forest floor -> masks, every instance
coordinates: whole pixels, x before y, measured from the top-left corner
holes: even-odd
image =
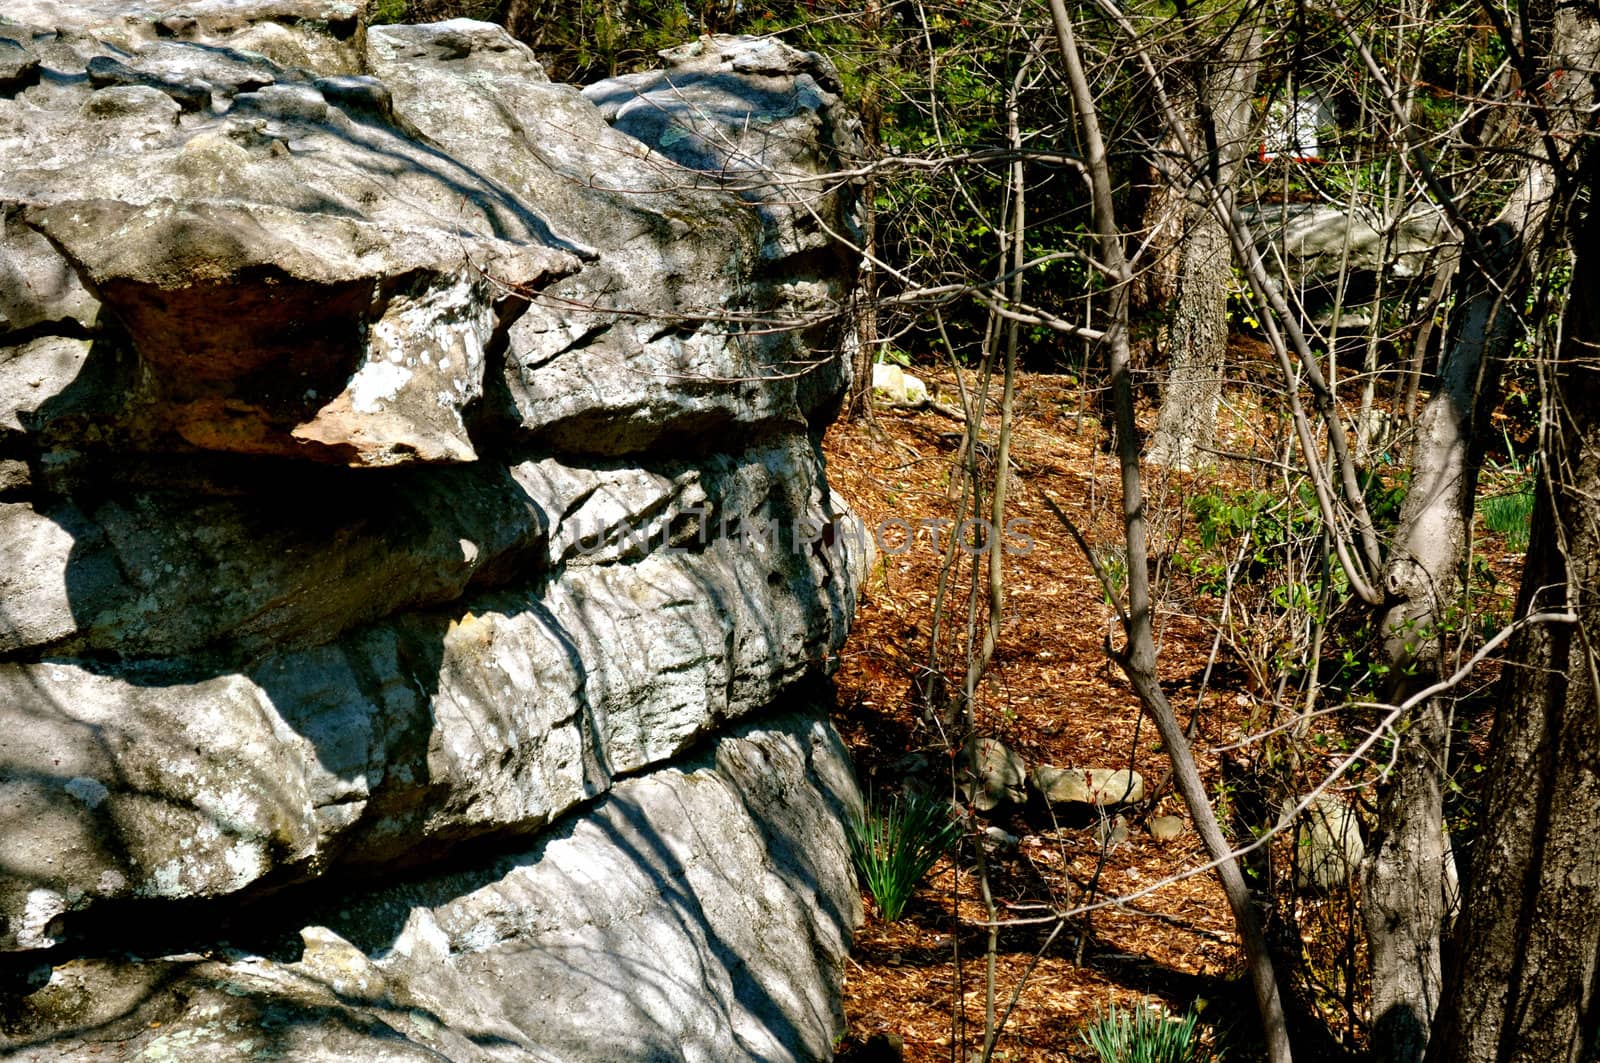
[[[1105,433],[1091,413],[1080,414],[1080,390],[1070,377],[1030,375],[1020,384],[1008,512],[1027,521],[1033,549],[1006,557],[1006,605],[998,648],[977,700],[977,731],[998,739],[1032,766],[1135,768],[1153,788],[1165,777],[1166,759],[1134,693],[1103,652],[1114,616],[1088,561],[1042,501],[1049,496],[1098,549],[1114,550],[1121,542],[1120,489],[1114,458],[1103,450]],[[1214,875],[1200,872],[1073,922],[1042,951],[1051,923],[1026,923],[999,934],[996,988],[1001,1011],[1027,975],[995,1054],[1004,1061],[1094,1060],[1078,1032],[1099,1010],[1153,999],[1180,1013],[1197,1003],[1248,1007],[1238,951],[1227,906]],[[849,1047],[881,1032],[902,1038],[907,1061],[966,1060],[983,1041],[985,998],[983,907],[969,847],[939,863],[899,922],[886,925],[869,906],[845,976]],[[930,783],[949,778],[950,754],[936,726],[922,717],[916,683],[927,662],[932,605],[943,555],[923,529],[903,554],[879,553],[839,669],[837,721],[866,788],[896,790],[914,773]],[[1056,823],[1038,803],[996,810],[982,820],[1021,838],[1020,845],[991,853],[991,889],[1002,920],[1037,919],[1057,909],[1137,892],[1206,862],[1179,798],[1170,790],[1154,804],[1143,803],[1124,840],[1103,849],[1101,816]],[[825,440],[830,483],[874,529],[885,521],[951,517],[958,507],[947,495],[962,426],[932,412],[905,413],[879,408],[876,428],[840,423]],[[1173,704],[1188,718],[1215,635],[1198,619],[1166,610],[1158,619],[1162,675]],[[1236,690],[1213,680],[1203,697],[1195,746],[1204,773],[1216,779],[1216,747],[1242,738],[1248,725]],[[1157,815],[1184,815],[1186,829],[1175,840],[1157,841],[1142,826]],[[962,603],[945,622],[961,625],[970,576],[955,575],[949,597]],[[950,938],[955,908],[961,911],[959,970]],[[883,536],[893,549],[904,540],[893,522]],[[1171,479],[1154,487],[1157,495],[1189,486]],[[953,1030],[956,1000],[962,1001],[965,1030]],[[945,668],[959,677],[965,658]]]
[[[1133,691],[1104,653],[1115,617],[1086,557],[1044,503],[1053,499],[1104,558],[1121,549],[1120,485],[1106,435],[1071,376],[1028,375],[1019,383],[1008,514],[1025,519],[1033,548],[1005,558],[1006,603],[996,653],[976,698],[976,733],[998,739],[1032,766],[1134,768],[1145,778],[1148,800],[1128,811],[1127,834],[1108,837],[1107,816],[1082,805],[1076,819],[1032,796],[1026,806],[1004,806],[977,820],[1020,838],[1018,846],[988,846],[992,893],[1000,922],[995,987],[1000,1011],[1017,995],[993,1058],[1048,1063],[1097,1059],[1079,1034],[1107,1006],[1154,1001],[1179,1014],[1196,1007],[1207,1040],[1226,1042],[1230,1061],[1253,1058],[1255,1012],[1228,908],[1180,799],[1165,785],[1167,761]],[[899,1038],[909,1063],[970,1062],[983,1042],[985,1004],[985,914],[970,840],[935,866],[898,923],[882,922],[870,900],[846,970],[845,1009],[849,1028],[840,1059],[892,1059],[864,1047],[875,1035]],[[923,528],[903,552],[878,554],[837,674],[838,723],[865,789],[884,794],[919,785],[949,794],[953,754],[922,708],[932,610],[943,555]],[[924,518],[953,518],[959,504],[947,497],[963,425],[934,411],[904,412],[879,407],[875,426],[839,423],[824,440],[830,485],[874,528],[890,520],[889,545],[902,542],[896,518],[918,528]],[[1261,729],[1262,682],[1201,613],[1217,614],[1170,590],[1158,605],[1156,624],[1163,686],[1182,720],[1194,719],[1194,752],[1213,794],[1224,788],[1221,750]],[[1218,448],[1259,457],[1194,476],[1148,470],[1153,558],[1169,564],[1194,529],[1183,524],[1197,492],[1274,488],[1273,416],[1232,394],[1220,417]],[[964,632],[970,572],[952,576],[945,631]],[[1351,907],[1331,913],[1299,901],[1302,920],[1321,919],[1353,943]],[[1125,899],[1069,921],[1051,938],[1052,913],[1111,898]],[[1182,834],[1161,842],[1146,827],[1155,816],[1182,816]],[[958,688],[966,657],[946,643],[941,671]],[[1331,745],[1325,759],[1314,750],[1304,771],[1325,770],[1338,757]],[[1361,993],[1347,983],[1332,994],[1354,1002]],[[1507,557],[1494,565],[1514,582],[1516,565]]]

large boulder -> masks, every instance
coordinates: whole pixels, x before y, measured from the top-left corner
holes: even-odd
[[[847,378],[850,359],[838,356],[849,285],[849,256],[828,234],[854,231],[853,203],[829,175],[853,142],[836,95],[815,77],[827,66],[817,57],[776,42],[711,37],[669,54],[665,72],[575,89],[544,82],[528,50],[473,48],[481,23],[449,22],[430,26],[374,28],[367,36],[370,65],[392,91],[396,108],[425,135],[478,172],[540,207],[552,228],[595,261],[576,275],[521,297],[527,306],[511,326],[503,368],[502,419],[519,438],[568,452],[621,455],[661,446],[694,446],[720,434],[795,429],[832,419]]]
[[[528,49],[493,25],[366,26],[364,4],[342,0],[194,0],[188,3],[18,0],[0,17],[0,536],[0,954],[0,973],[28,970],[30,952],[56,974],[0,1015],[0,1031],[37,1058],[235,1058],[245,1041],[297,1058],[460,1058],[649,1059],[663,1043],[698,1044],[685,1058],[818,1058],[837,1029],[837,963],[857,909],[838,823],[857,798],[817,700],[852,618],[868,546],[859,521],[828,488],[817,441],[849,381],[843,317],[851,259],[831,239],[853,226],[851,190],[812,182],[843,164],[852,139],[825,62],[774,42],[711,37],[665,56],[689,102],[668,127],[643,122],[667,81],[646,75],[580,91],[550,82]],[[306,955],[227,959],[219,930],[263,911]],[[157,1008],[165,1034],[71,1040],[57,1034]],[[615,1030],[593,1019],[626,997],[635,1019]],[[429,884],[421,893],[372,891],[403,872]],[[320,928],[294,921],[308,899],[330,906]],[[178,942],[215,960],[155,962]],[[371,992],[333,989],[344,971]],[[581,955],[584,977],[554,988]]]
[[[1380,275],[1390,278],[1385,288],[1392,290],[1398,281],[1419,277],[1438,266],[1441,258],[1457,254],[1458,242],[1444,213],[1436,208],[1418,207],[1388,220],[1367,209],[1346,210],[1316,203],[1247,204],[1241,212],[1254,229],[1264,257],[1279,274],[1310,317],[1330,320],[1335,299],[1342,296],[1340,319],[1347,326],[1370,323]]]

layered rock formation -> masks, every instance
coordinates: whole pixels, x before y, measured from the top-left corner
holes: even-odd
[[[665,69],[579,90],[550,83],[528,49],[487,23],[371,27],[351,0],[194,0],[190,3],[12,0],[0,17],[0,565],[0,1032],[13,1057],[49,1059],[822,1059],[837,1028],[837,970],[857,908],[841,826],[857,799],[842,749],[818,711],[866,561],[860,523],[827,488],[817,441],[847,385],[841,312],[849,280],[850,189],[825,179],[851,145],[827,64],[775,42],[707,38],[664,56]]]

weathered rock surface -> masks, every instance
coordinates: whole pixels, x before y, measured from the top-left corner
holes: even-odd
[[[836,979],[859,911],[841,823],[859,807],[846,754],[828,725],[805,715],[783,717],[727,735],[704,757],[624,783],[582,815],[564,821],[536,846],[472,868],[382,887],[352,903],[318,905],[285,922],[279,909],[255,916],[260,952],[236,948],[137,961],[82,959],[54,970],[46,984],[23,1000],[12,1023],[9,1059],[59,1061],[292,1059],[297,1061],[574,1059],[813,1060],[830,1056],[829,1034],[840,1022]]]
[[[1450,229],[1441,211],[1415,210],[1381,229],[1371,215],[1312,204],[1277,204],[1246,209],[1246,216],[1259,227],[1262,238],[1285,255],[1283,262],[1294,282],[1327,281],[1343,265],[1352,271],[1391,272],[1401,276],[1416,276],[1428,258],[1442,249],[1450,240]]]
[[[1385,274],[1397,278],[1416,277],[1435,265],[1440,256],[1454,254],[1456,241],[1443,211],[1417,209],[1387,223],[1365,211],[1350,212],[1316,204],[1267,204],[1242,208],[1254,228],[1271,268],[1279,271],[1312,316],[1330,314],[1335,294],[1341,290],[1340,273],[1346,273],[1341,320],[1350,325],[1369,319],[1376,275]]]
[[[0,953],[37,954],[56,974],[0,1022],[23,1058],[251,1058],[649,1059],[681,1042],[685,1059],[821,1059],[837,1026],[836,969],[856,908],[839,819],[856,798],[836,741],[817,717],[770,716],[831,673],[868,559],[862,525],[827,487],[817,440],[849,380],[840,348],[850,260],[828,237],[853,225],[849,192],[817,181],[851,145],[827,64],[775,42],[710,38],[667,55],[668,72],[586,89],[551,84],[527,48],[487,23],[368,27],[359,1],[199,0],[183,3],[19,0],[0,9],[0,505]],[[266,910],[306,955],[246,962],[179,928],[223,925]],[[167,926],[212,959],[144,963]],[[321,930],[289,918],[303,896],[329,908]],[[413,885],[371,893],[403,870]]]

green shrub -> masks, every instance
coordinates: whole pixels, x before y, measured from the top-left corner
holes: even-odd
[[[1192,1011],[1181,1019],[1168,1012],[1166,1008],[1147,1003],[1128,1010],[1119,1010],[1114,1003],[1107,1012],[1100,1015],[1079,1034],[1082,1040],[1096,1051],[1102,1063],[1194,1063],[1206,1057],[1196,1031],[1197,1017]]]
[[[960,837],[960,825],[952,819],[948,807],[936,800],[912,795],[896,796],[884,808],[871,802],[861,818],[851,824],[850,847],[861,881],[876,903],[881,918],[889,922],[898,920],[916,887],[941,855],[949,851]]]

